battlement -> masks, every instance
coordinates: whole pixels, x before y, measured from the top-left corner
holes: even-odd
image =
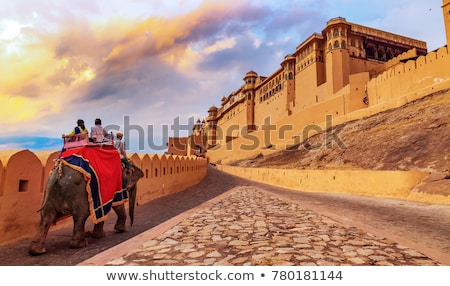
[[[39,223],[40,217],[38,211],[42,202],[48,177],[59,155],[60,151],[39,151],[34,153],[28,150],[0,151],[0,244],[13,239],[34,234]],[[137,194],[136,203],[141,204],[160,197],[183,190],[201,181],[206,175],[207,160],[191,156],[178,156],[155,154],[144,154],[132,153],[130,157],[134,164],[142,169],[144,176],[137,184]],[[66,220],[58,223],[64,225],[72,220]]]
[[[450,81],[450,58],[447,45],[428,53],[425,42],[407,37],[348,22],[342,16],[329,20],[321,34],[315,33],[300,44],[292,55],[286,56],[279,69],[268,77],[254,76],[263,79],[245,89],[241,87],[231,94],[214,113],[209,113],[207,134],[214,134],[208,137],[210,149],[206,156],[212,161],[226,162],[247,158],[259,153],[281,148],[303,131],[306,126],[316,125],[325,126],[327,116],[332,116],[334,122],[341,123],[350,118],[354,120],[391,108],[399,107],[410,100],[420,98],[438,90],[448,88]],[[448,16],[449,5],[444,2],[444,17]],[[449,16],[445,20],[446,28],[450,25]],[[272,132],[264,132],[265,128],[271,128]]]

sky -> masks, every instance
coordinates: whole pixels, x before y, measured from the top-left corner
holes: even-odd
[[[247,72],[252,70],[263,76],[268,76],[277,70],[285,56],[294,52],[297,46],[313,33],[320,33],[329,19],[340,16],[350,22],[425,41],[429,52],[446,44],[441,0],[367,0],[288,0],[268,1],[132,0],[18,0],[12,1],[0,0],[0,150],[59,150],[62,145],[61,135],[71,131],[80,117],[90,130],[96,118],[101,118],[104,127],[113,132],[124,132],[128,151],[142,153],[162,153],[168,149],[165,144],[168,136],[188,136],[194,122],[207,116],[207,110],[213,105],[220,107],[221,99],[240,87]]]

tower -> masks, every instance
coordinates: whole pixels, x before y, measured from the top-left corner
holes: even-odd
[[[208,112],[208,116],[206,119],[207,126],[206,127],[207,143],[207,147],[211,147],[216,145],[217,141],[217,114],[218,108],[213,105],[209,108]]]
[[[347,47],[348,43],[347,35],[351,27],[346,21],[346,18],[338,17],[328,21],[326,28],[321,32],[324,36],[326,44],[325,51],[326,49],[326,80],[329,84],[329,93],[334,94],[349,83],[350,65],[350,55]]]
[[[448,48],[450,45],[450,0],[443,0],[442,11],[443,9],[444,22],[446,33],[446,42]]]
[[[255,105],[255,92],[256,80],[258,76],[256,72],[252,71],[251,71],[247,73],[243,79],[245,83],[242,91],[245,96],[246,108],[246,124],[247,132],[250,132],[256,130],[254,113]]]
[[[292,111],[291,108],[295,107],[295,66],[296,60],[295,56],[290,55],[285,57],[283,62],[281,64],[285,73],[285,79],[284,77],[285,82],[286,96],[286,107],[287,115],[291,115]]]

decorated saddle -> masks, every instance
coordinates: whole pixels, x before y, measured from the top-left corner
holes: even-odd
[[[123,186],[122,177],[122,167],[119,153],[113,148],[104,148],[85,146],[80,148],[69,149],[62,152],[60,156],[61,161],[66,165],[78,171],[84,175],[86,182],[86,190],[88,194],[88,198],[91,218],[95,224],[105,220],[112,207],[112,206],[122,204],[129,199],[127,191]]]

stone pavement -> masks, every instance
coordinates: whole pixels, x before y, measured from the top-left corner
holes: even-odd
[[[91,258],[78,265],[112,265],[181,266],[191,265],[214,266],[234,265],[238,266],[269,265],[285,266],[290,265],[307,266],[384,265],[388,266],[395,265],[441,265],[418,251],[399,244],[386,238],[377,236],[354,227],[345,226],[325,216],[301,207],[294,202],[281,199],[259,187],[253,186],[238,186],[213,199],[131,239]]]

